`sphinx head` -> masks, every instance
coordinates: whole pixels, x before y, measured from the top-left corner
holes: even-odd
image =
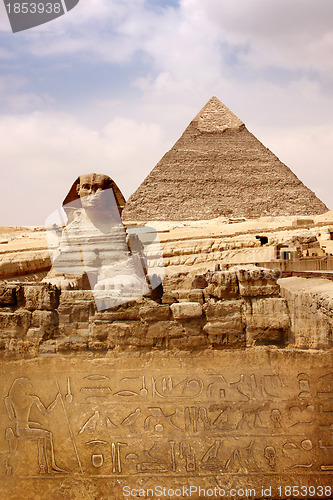
[[[109,198],[114,192],[109,191],[110,187],[109,177],[102,174],[92,174],[86,174],[79,177],[79,181],[76,187],[76,191],[80,199],[82,207],[89,210],[100,210],[102,211],[107,210],[112,202]]]
[[[82,208],[91,213],[109,214],[111,216],[120,217],[125,204],[125,200],[120,190],[113,180],[108,175],[92,173],[82,175],[78,177],[72,186],[63,203],[63,206],[68,215],[75,209]]]

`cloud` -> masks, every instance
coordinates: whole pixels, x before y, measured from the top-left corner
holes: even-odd
[[[6,209],[6,213],[2,212],[2,219],[0,225],[16,224],[21,225],[43,224],[47,216],[60,205],[70,186],[78,175],[89,172],[105,173],[113,177],[127,198],[133,192],[160,157],[165,148],[164,137],[158,124],[139,122],[116,117],[101,130],[90,129],[68,114],[59,113],[49,114],[36,112],[28,115],[4,116],[0,118],[0,134],[2,141],[1,162],[6,173],[2,189],[2,202]]]
[[[0,89],[0,98],[15,115],[0,116],[0,131],[2,139],[1,164],[10,166],[6,183],[6,204],[10,209],[2,224],[43,223],[45,217],[62,200],[66,190],[80,173],[93,170],[106,173],[113,177],[128,196],[178,138],[189,122],[212,95],[219,97],[247,126],[260,139],[330,206],[332,178],[332,118],[333,114],[332,81],[333,30],[331,0],[279,0],[253,0],[246,2],[239,0],[181,0],[178,6],[163,2],[159,7],[145,0],[95,0],[87,2],[81,0],[75,9],[53,22],[21,34],[13,35],[3,55],[16,59],[12,71],[6,68]],[[80,76],[74,83],[73,74],[77,68]]]
[[[149,3],[142,0],[95,0],[91,2],[81,1],[71,12],[44,26],[30,31],[36,36],[26,33],[25,40],[29,51],[38,56],[77,54],[84,58],[97,58],[102,61],[117,62],[127,62],[141,52],[151,57],[156,71],[171,71],[175,69],[182,74],[189,69],[199,69],[201,64],[206,60],[205,69],[220,66],[226,63],[245,66],[252,72],[276,66],[290,70],[318,71],[332,75],[333,61],[331,56],[333,49],[333,18],[331,0],[293,0],[279,0],[252,0],[248,3],[241,0],[181,0],[178,7],[170,6],[166,1],[163,7],[153,9]],[[46,37],[48,43],[42,43]]]
[[[23,76],[17,75],[14,72],[0,75],[0,99],[2,110],[5,112],[9,110],[14,113],[18,113],[35,109],[42,106],[46,103],[52,102],[51,98],[48,94],[34,92],[29,89],[29,82],[27,78]]]

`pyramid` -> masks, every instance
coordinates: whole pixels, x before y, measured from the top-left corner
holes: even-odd
[[[243,122],[237,117],[216,97],[212,97],[195,117],[175,144],[163,157],[127,202],[123,214],[124,220],[197,220],[210,219],[221,216],[233,218],[254,218],[262,216],[313,215],[327,212],[328,208],[297,178],[295,174],[270,151],[252,134],[246,128]]]

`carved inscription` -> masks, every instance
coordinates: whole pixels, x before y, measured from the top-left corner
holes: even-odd
[[[5,427],[2,440],[5,456],[3,474],[15,476],[61,475],[77,473],[104,476],[155,474],[175,475],[254,474],[277,474],[299,471],[303,473],[327,473],[332,470],[333,429],[332,373],[316,375],[296,370],[292,376],[271,369],[217,370],[164,370],[160,368],[116,370],[105,366],[98,372],[72,371],[49,374],[40,391],[36,373],[30,377],[11,377],[3,393]]]

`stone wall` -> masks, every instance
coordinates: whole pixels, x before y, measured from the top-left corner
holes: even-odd
[[[195,277],[185,274],[165,278],[163,297],[155,301],[149,296],[105,311],[96,311],[93,292],[89,290],[61,290],[49,284],[3,283],[0,290],[0,345],[2,350],[0,375],[0,497],[15,500],[23,498],[29,500],[54,498],[79,500],[114,499],[145,497],[150,499],[155,488],[165,488],[165,498],[176,498],[172,492],[176,490],[185,498],[190,488],[192,499],[229,497],[238,498],[332,498],[332,396],[333,392],[332,355],[333,281],[291,278],[277,280],[279,272],[252,266],[206,273]]]
[[[159,349],[199,350],[206,349],[240,349],[266,345],[283,347],[289,345],[304,348],[323,348],[332,346],[332,328],[333,320],[332,305],[328,300],[326,307],[321,299],[316,306],[312,295],[302,300],[298,290],[296,299],[292,293],[292,285],[298,278],[277,281],[279,275],[277,271],[253,267],[249,268],[233,268],[227,271],[210,272],[195,278],[185,289],[186,276],[166,280],[162,298],[155,300],[147,296],[120,306],[102,311],[96,310],[93,292],[89,290],[60,290],[53,285],[42,283],[1,284],[0,293],[0,348],[7,354],[26,355],[31,356],[76,351],[104,352],[108,350],[136,349],[140,350]],[[322,280],[331,291],[333,285],[330,281]],[[313,315],[320,302],[321,311]],[[301,332],[308,327],[308,335]],[[309,313],[316,319],[309,320]]]
[[[287,300],[290,313],[292,338],[291,342],[295,348],[325,348],[333,346],[333,282],[325,279],[310,279],[294,277],[281,279],[279,282],[281,289],[281,295]]]
[[[172,352],[109,352],[103,358],[80,353],[70,357],[50,356],[25,360],[4,360],[0,366],[0,499],[19,500],[110,500],[129,498],[157,498],[176,499],[171,490],[186,491],[177,497],[198,500],[204,498],[269,499],[303,498],[332,499],[332,398],[333,390],[332,359],[329,352],[308,350],[260,349],[234,351]],[[20,409],[28,407],[35,403],[26,422],[35,428],[31,436],[18,435],[10,408]],[[53,443],[53,449],[40,449],[37,440],[46,434]],[[166,490],[164,497],[147,493],[147,488],[159,487]],[[46,471],[45,454],[50,463]],[[185,495],[192,486],[191,497]],[[292,494],[298,488],[302,495]]]

